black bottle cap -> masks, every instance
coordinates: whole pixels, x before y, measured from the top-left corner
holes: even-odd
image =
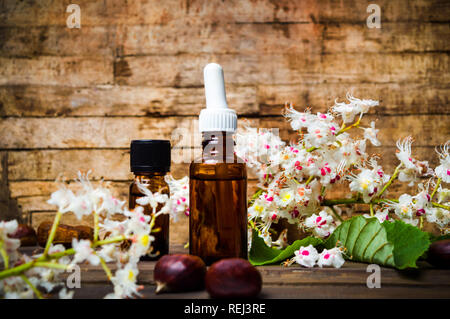
[[[152,172],[162,172],[164,173],[170,171],[171,155],[171,146],[169,140],[132,140],[130,148],[130,163],[131,171],[135,173]]]

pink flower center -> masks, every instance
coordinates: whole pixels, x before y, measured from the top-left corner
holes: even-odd
[[[324,259],[329,259],[330,257],[330,253],[329,255],[328,253],[324,255]]]
[[[300,253],[304,256],[308,256],[309,255],[309,251],[305,250],[304,250]]]

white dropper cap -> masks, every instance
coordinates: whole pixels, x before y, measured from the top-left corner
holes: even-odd
[[[210,63],[205,66],[204,71],[204,81],[206,100],[206,108],[201,110],[199,118],[199,128],[200,132],[222,131],[227,132],[235,132],[237,127],[237,116],[234,110],[228,108],[225,90],[224,75],[222,67],[218,64],[214,63]]]

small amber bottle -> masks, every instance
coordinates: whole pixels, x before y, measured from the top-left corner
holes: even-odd
[[[233,134],[236,130],[237,117],[235,112],[227,107],[222,67],[217,64],[207,64],[204,71],[207,108],[201,111],[199,125],[203,135],[202,150],[202,156],[190,164],[190,214],[189,218],[190,239],[189,244],[190,254],[196,255],[202,258],[206,264],[210,264],[220,259],[234,257],[247,258],[247,176],[245,163],[234,154],[234,147]]]
[[[134,174],[134,181],[130,184],[129,201],[129,208],[133,210],[136,206],[136,199],[145,195],[137,187],[137,182],[141,183],[153,193],[158,192],[170,196],[170,192],[169,187],[164,178],[166,173],[170,171],[171,154],[170,141],[164,140],[132,140],[130,150],[130,162],[131,170]],[[143,260],[154,260],[158,259],[169,252],[169,224],[170,222],[168,214],[162,214],[156,218],[152,234],[155,238],[148,254],[141,259]],[[144,214],[151,215],[153,210],[149,205],[145,205],[144,208]],[[162,208],[163,204],[159,204],[156,210],[157,212]]]

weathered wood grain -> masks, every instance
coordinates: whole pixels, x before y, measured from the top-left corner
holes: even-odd
[[[445,114],[449,114],[450,91],[447,83],[437,84],[401,84],[397,83],[381,84],[376,83],[342,84],[337,84],[326,83],[320,84],[274,85],[259,85],[257,89],[258,104],[260,109],[261,114],[267,114],[280,115],[286,102],[293,103],[294,107],[299,110],[303,110],[310,106],[313,112],[324,112],[334,105],[336,98],[338,102],[347,102],[345,96],[347,92],[351,92],[354,96],[359,97],[371,98],[380,102],[379,106],[375,108],[370,112],[379,115],[389,114],[390,115],[402,114],[406,115],[410,114],[433,114],[438,113]]]
[[[194,147],[201,144],[201,137],[198,131],[198,117],[133,118],[129,117],[91,117],[87,118],[67,117],[65,118],[7,118],[0,122],[0,129],[3,133],[0,142],[0,149],[30,149],[37,148],[41,149],[70,148],[128,148],[131,139],[154,138],[172,139],[172,145],[180,147]],[[434,146],[445,142],[448,138],[450,129],[448,125],[449,115],[426,115],[392,116],[378,117],[374,115],[367,115],[364,120],[367,126],[378,118],[377,126],[380,130],[379,139],[386,146],[393,146],[399,138],[411,135],[415,138],[415,146]],[[269,117],[265,118],[242,118],[237,126],[242,127],[247,123],[252,127],[271,128],[278,128],[282,139],[287,141],[292,138],[297,138],[297,134],[291,130],[290,125],[283,117]],[[357,130],[360,134],[362,137],[362,130]]]
[[[91,57],[87,58],[77,57],[60,57],[43,56],[35,58],[12,58],[0,57],[0,85],[8,84],[9,85],[21,85],[19,84],[36,85],[44,84],[51,85],[58,85],[62,83],[66,85],[73,86],[112,84],[113,80],[113,64],[111,58],[99,58]]]
[[[423,23],[384,23],[381,30],[368,28],[363,24],[258,24],[211,23],[203,22],[190,24],[188,28],[184,27],[186,21],[178,20],[162,25],[125,25],[118,28],[116,37],[122,45],[121,53],[125,55],[178,54],[186,52],[195,53],[242,54],[288,53],[317,54],[364,53],[377,52],[413,52],[448,51],[450,47],[446,39],[450,34],[450,28],[448,24]]]
[[[22,116],[131,116],[188,115],[197,116],[201,109],[205,107],[204,88],[162,88],[107,85],[88,87],[7,85],[0,87],[0,115],[17,117]],[[380,100],[380,105],[373,110],[377,115],[418,114],[449,114],[450,92],[447,83],[425,84],[372,84],[368,83],[340,84],[323,83],[316,84],[272,85],[245,86],[227,85],[227,99],[230,106],[241,116],[281,115],[286,102],[291,102],[299,111],[309,106],[316,112],[325,112],[333,105],[336,98],[340,102],[344,101],[347,92],[352,92],[354,96]]]
[[[6,57],[24,57],[47,56],[83,56],[88,57],[93,56],[100,56],[111,57],[115,52],[114,27],[106,26],[100,26],[86,27],[70,29],[65,26],[49,26],[29,27],[19,27],[15,26],[9,27],[0,27],[0,55]]]
[[[296,1],[282,0],[270,1],[266,0],[246,1],[189,1],[173,0],[161,2],[156,0],[144,2],[140,1],[130,2],[122,0],[114,0],[102,2],[95,2],[84,0],[79,0],[82,14],[82,25],[137,24],[165,24],[176,19],[197,20],[203,20],[209,22],[218,22],[226,20],[241,23],[269,23],[273,22],[292,23],[317,22],[341,22],[364,23],[369,15],[366,11],[368,3],[355,0],[343,2],[336,0],[318,0]],[[64,25],[69,14],[64,11],[71,1],[48,0],[40,1],[38,5],[32,3],[9,0],[2,3],[0,14],[1,25]],[[449,4],[445,1],[439,0],[428,1],[424,0],[413,1],[403,0],[397,1],[381,0],[376,3],[381,7],[383,21],[407,22],[416,21],[448,21]]]
[[[331,54],[319,55],[311,53],[298,53],[289,51],[281,54],[266,54],[250,55],[202,54],[198,55],[184,54],[177,55],[133,56],[122,58],[115,61],[115,82],[121,85],[144,86],[152,85],[157,86],[172,86],[176,87],[203,86],[201,69],[211,61],[220,63],[225,71],[225,81],[231,84],[251,85],[258,84],[269,84],[328,83],[359,83],[363,82],[378,83],[394,82],[399,83],[411,83],[448,82],[449,64],[449,55],[445,53],[439,53],[415,54],[411,53],[393,54]]]
[[[383,23],[381,29],[370,29],[366,26],[361,24],[331,24],[325,25],[323,33],[323,52],[328,53],[340,53],[373,52],[377,53],[384,52],[421,52],[448,51],[450,47],[449,41],[444,40],[449,36],[450,30],[450,24],[445,24],[427,23],[421,22],[416,24],[412,23]]]
[[[367,264],[347,261],[340,269],[330,268],[305,268],[295,264],[289,267],[284,267],[280,265],[262,266],[256,267],[261,273],[264,285],[273,286],[293,287],[307,285],[324,285],[328,284],[333,285],[345,284],[350,285],[359,285],[367,289],[366,283],[367,278],[370,274],[366,272]],[[448,271],[444,270],[430,268],[428,264],[423,264],[424,269],[400,271],[390,268],[381,268],[382,286],[404,286],[408,287],[417,286],[440,286],[450,289],[450,282],[442,282],[442,278],[446,276]],[[83,265],[82,270],[83,283],[107,283],[107,280],[101,267],[95,267],[88,265]],[[147,284],[154,285],[153,274],[155,262],[141,262],[139,265],[140,273],[138,280],[143,284]],[[172,250],[177,253],[186,253],[188,249],[179,249],[179,245],[172,245]],[[112,270],[117,267],[111,265]]]
[[[290,309],[296,306],[295,299],[305,299],[320,302],[321,299],[409,299],[446,299],[450,298],[450,289],[441,285],[433,286],[410,286],[406,287],[399,285],[382,286],[383,289],[368,289],[366,285],[334,284],[331,281],[325,284],[303,284],[295,286],[264,285],[261,294],[254,302],[259,302],[264,303],[263,299],[287,299],[278,307],[274,307],[271,309]],[[169,303],[171,299],[186,299],[186,306],[191,306],[191,300],[202,299],[210,299],[206,290],[182,293],[155,294],[156,285],[144,285],[144,289],[141,291],[144,299],[155,299]],[[75,290],[74,299],[101,299],[109,293],[113,293],[113,288],[111,284],[102,284],[82,283],[82,287]],[[184,308],[180,307],[179,313],[183,313]]]
[[[293,53],[312,54],[371,53],[446,52],[450,48],[447,39],[450,34],[449,24],[423,23],[384,23],[381,30],[368,28],[363,24],[317,24],[313,23],[301,24],[262,24],[210,23],[202,21],[191,23],[187,29],[185,20],[175,20],[167,24],[151,25],[87,26],[77,29],[70,29],[65,26],[13,27],[0,27],[0,55],[8,57],[59,56],[112,56],[116,54],[125,56],[136,55],[174,55],[188,52],[193,53],[240,54]]]
[[[0,86],[0,115],[5,116],[137,116],[180,115],[198,115],[205,106],[204,88],[169,88],[137,87],[109,85],[82,87],[56,86],[42,86],[16,85],[14,86]],[[227,85],[227,101],[239,115],[260,115],[257,103],[256,86],[243,87]]]

